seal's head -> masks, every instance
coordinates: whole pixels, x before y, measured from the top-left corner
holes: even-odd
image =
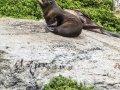
[[[56,0],[37,0],[37,1],[41,7],[42,8],[46,7],[53,4],[55,1]]]

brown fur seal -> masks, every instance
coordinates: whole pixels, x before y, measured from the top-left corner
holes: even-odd
[[[47,31],[49,31],[62,36],[69,37],[76,37],[80,35],[83,28],[84,29],[89,30],[95,32],[107,35],[116,37],[120,37],[119,35],[109,32],[105,32],[101,27],[94,22],[86,15],[80,11],[78,10],[64,10],[59,6],[58,5],[55,1],[56,0],[37,0],[39,4],[42,9],[44,18],[45,18],[47,25]]]
[[[45,18],[46,22],[48,26],[47,28],[52,32],[59,35],[67,37],[76,37],[80,35],[83,27],[82,21],[78,18],[80,17],[77,17],[74,15],[65,11],[60,7],[59,7],[55,1],[56,0],[38,0],[38,2],[40,5],[42,9],[44,18]]]

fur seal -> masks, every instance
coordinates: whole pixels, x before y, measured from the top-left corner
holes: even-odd
[[[84,29],[99,33],[104,34],[110,36],[119,37],[120,39],[120,35],[115,34],[111,32],[106,32],[98,25],[89,18],[89,17],[79,10],[64,10],[54,1],[56,0],[37,0],[37,1],[42,9],[43,13],[43,15],[47,24],[46,30],[47,32],[49,31],[55,34],[56,34],[67,37],[76,37],[80,35],[82,31],[82,29]]]
[[[46,22],[48,26],[47,27],[48,30],[56,34],[67,37],[76,37],[80,35],[83,27],[83,24],[79,17],[77,17],[74,15],[70,13],[65,11],[60,7],[58,5],[55,1],[56,0],[37,0],[42,9],[44,18],[45,18]]]

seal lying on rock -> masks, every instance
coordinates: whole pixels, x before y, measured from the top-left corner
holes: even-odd
[[[81,11],[77,10],[64,10],[59,6],[58,5],[55,1],[56,0],[37,0],[39,4],[42,9],[43,13],[43,15],[47,24],[46,30],[54,33],[55,34],[56,34],[67,37],[76,37],[80,35],[82,30],[82,29],[86,29],[92,31],[103,34],[116,37],[119,37],[119,35],[109,32],[106,32],[99,26],[84,14]]]
[[[48,30],[54,33],[62,36],[71,37],[75,37],[79,36],[82,30],[83,26],[82,21],[78,18],[80,17],[76,17],[76,16],[65,11],[60,7],[59,7],[55,1],[53,0],[38,0],[38,2],[40,5],[43,11],[43,15],[45,19],[48,26],[48,28],[47,26]]]

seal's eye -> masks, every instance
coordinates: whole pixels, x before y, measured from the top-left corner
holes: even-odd
[[[52,4],[52,1],[49,1],[50,4]]]

